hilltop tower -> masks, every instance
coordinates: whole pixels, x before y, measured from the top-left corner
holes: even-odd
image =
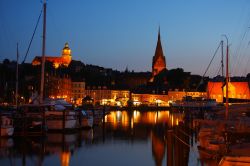
[[[166,64],[165,57],[163,53],[161,42],[160,31],[160,27],[158,33],[157,47],[156,45],[155,55],[153,56],[152,69],[152,78],[153,78],[163,70],[166,69]]]
[[[68,66],[72,59],[71,53],[71,49],[69,47],[68,43],[66,42],[64,47],[62,51],[62,55],[61,56],[63,60],[63,65]]]

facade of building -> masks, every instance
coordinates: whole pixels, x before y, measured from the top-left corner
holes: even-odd
[[[155,53],[154,57],[153,55],[152,70],[152,77],[156,76],[158,74],[163,70],[166,69],[166,62],[165,57],[163,53],[162,47],[160,34],[160,30],[159,29],[158,35],[158,39],[156,48]]]
[[[71,89],[71,78],[68,76],[67,75],[63,76],[52,75],[46,74],[45,81],[45,96],[50,98],[57,99],[62,98],[69,102],[71,101],[71,94],[72,96]]]
[[[132,98],[133,104],[138,106],[142,104],[142,105],[155,106],[169,106],[169,103],[173,101],[181,100],[184,98],[182,97],[189,96],[196,97],[207,98],[207,92],[190,92],[180,91],[177,89],[173,91],[168,91],[168,94],[136,94],[132,93]]]
[[[207,98],[207,92],[190,91],[189,92],[183,91],[185,90],[180,91],[177,89],[173,91],[168,91],[168,95],[169,101],[174,101],[181,100],[184,98],[182,97],[189,96],[194,97]]]
[[[250,98],[249,83],[247,82],[229,82],[228,95],[229,98],[236,99],[244,99],[249,100]],[[218,102],[223,102],[223,95],[225,98],[226,94],[226,90],[225,89],[226,87],[223,82],[208,82],[207,90],[207,94],[209,98],[214,99]]]
[[[70,63],[72,59],[71,53],[71,49],[69,48],[68,43],[65,43],[65,45],[62,51],[62,53],[60,57],[56,57],[46,56],[45,59],[47,61],[53,63],[54,67],[57,68],[62,65],[63,66],[68,66]],[[32,62],[32,65],[40,65],[42,60],[42,57],[40,56],[36,56]]]
[[[81,105],[82,101],[82,99],[86,96],[85,93],[85,82],[83,81],[79,82],[72,82],[72,99],[71,99],[73,103],[75,103],[77,105]]]
[[[98,86],[100,87],[94,88],[87,87],[86,91],[85,89],[86,96],[90,96],[93,100],[94,104],[106,105],[117,106],[126,106],[129,99],[129,90],[111,90],[104,87]]]
[[[160,94],[136,94],[132,93],[132,101],[134,106],[138,106],[142,105],[147,106],[168,106],[168,95]]]

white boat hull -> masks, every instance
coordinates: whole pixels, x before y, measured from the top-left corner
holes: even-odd
[[[77,124],[76,113],[72,111],[65,111],[65,113],[62,112],[64,111],[49,111],[47,112],[46,113],[46,123],[48,130],[58,130],[69,129],[73,129],[77,128]]]

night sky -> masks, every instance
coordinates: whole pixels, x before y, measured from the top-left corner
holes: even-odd
[[[180,67],[194,74],[203,74],[221,40],[224,39],[221,34],[226,34],[229,38],[231,62],[231,75],[245,75],[250,72],[250,50],[249,46],[250,36],[250,0],[130,0],[48,0],[47,9],[47,36],[46,55],[55,56],[59,56],[63,47],[65,42],[68,42],[72,52],[73,59],[82,61],[87,64],[93,64],[122,71],[127,67],[131,71],[151,71],[152,59],[156,46],[158,29],[160,25],[163,49],[166,59],[168,69]],[[16,53],[16,44],[18,41],[20,48],[20,61],[22,61],[26,51],[38,17],[42,8],[42,4],[41,0],[0,0],[0,61],[7,58],[15,61]],[[31,62],[35,56],[41,55],[42,37],[42,18],[26,62]],[[220,52],[215,56],[215,61],[208,72],[209,76],[215,76],[219,72]]]

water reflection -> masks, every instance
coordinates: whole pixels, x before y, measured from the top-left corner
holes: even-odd
[[[113,128],[122,127],[124,128],[129,127],[129,122],[131,122],[131,124],[132,128],[134,123],[138,123],[146,125],[154,125],[159,123],[163,123],[168,125],[169,127],[178,126],[178,123],[183,120],[184,115],[176,113],[177,114],[170,114],[169,111],[155,111],[141,112],[134,110],[133,112],[123,111],[113,111],[109,114],[105,116],[105,122],[108,123],[112,123]]]
[[[155,163],[156,166],[158,166],[162,165],[162,163],[165,153],[165,145],[166,141],[164,131],[163,133],[164,129],[162,128],[156,128],[152,131],[151,135],[152,145],[152,153]]]
[[[134,111],[130,113],[126,111],[116,111],[109,113],[105,118],[106,127],[110,129],[110,130],[106,129],[106,133],[111,130],[114,133],[114,137],[126,138],[125,135],[130,139],[143,139],[146,141],[151,141],[152,147],[152,157],[154,161],[156,166],[162,165],[164,157],[166,156],[165,160],[167,161],[166,165],[188,165],[189,147],[181,142],[182,141],[189,143],[189,137],[184,135],[179,132],[180,129],[185,132],[185,129],[183,121],[184,115],[182,114],[170,114],[169,111],[145,112]]]
[[[16,137],[8,139],[0,139],[1,150],[0,157],[0,163],[4,165],[60,165],[64,166],[73,165],[157,165],[155,166],[166,165],[170,166],[175,165],[188,165],[190,148],[179,140],[189,143],[189,137],[181,133],[184,132],[189,132],[183,121],[183,114],[170,114],[169,111],[147,112],[141,112],[134,110],[136,111],[114,111],[105,116],[103,124],[88,130],[82,130],[78,132],[69,134],[55,133],[47,133],[46,137]]]

